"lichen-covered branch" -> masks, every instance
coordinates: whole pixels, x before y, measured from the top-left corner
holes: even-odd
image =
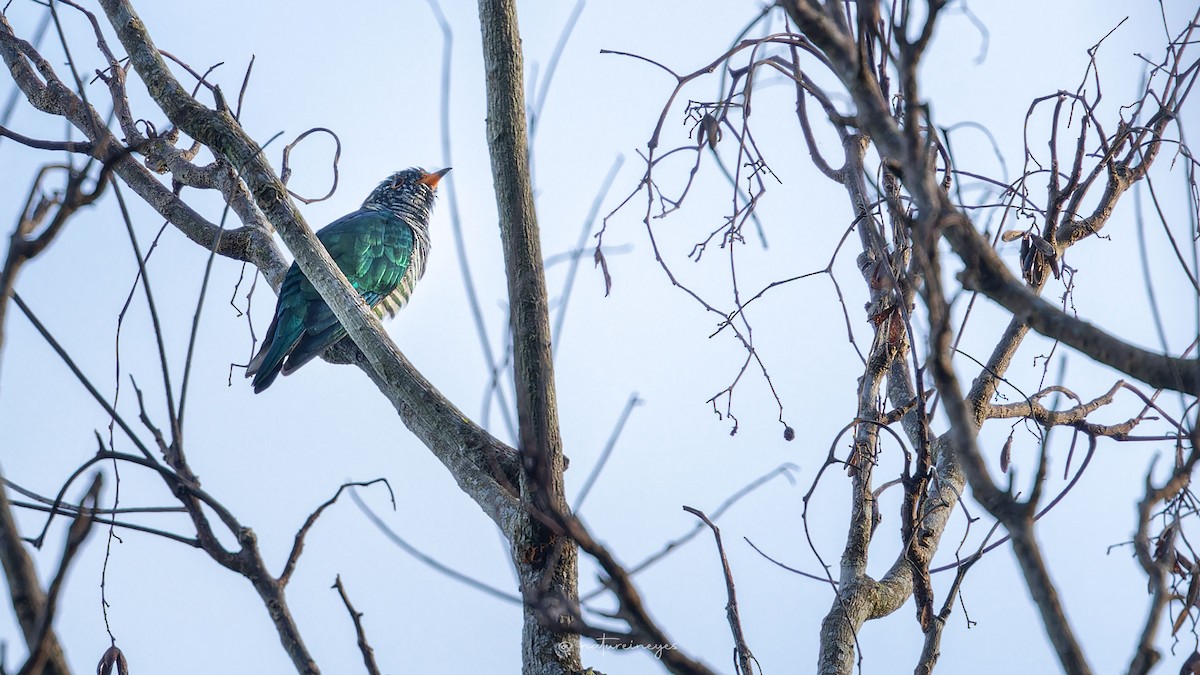
[[[505,532],[512,532],[519,516],[515,498],[506,485],[506,475],[515,475],[515,452],[470,421],[413,368],[383,330],[378,319],[366,307],[358,293],[353,290],[297,212],[284,187],[258,146],[243,130],[228,108],[209,109],[197,101],[175,78],[130,4],[122,0],[102,0],[101,4],[127,53],[132,65],[153,98],[171,122],[228,162],[246,185],[260,211],[273,224],[295,256],[297,264],[314,285],[365,356],[364,368],[396,408],[405,424],[446,465],[458,483]]]

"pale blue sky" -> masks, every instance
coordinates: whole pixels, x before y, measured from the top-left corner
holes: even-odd
[[[748,641],[767,672],[807,672],[816,659],[817,628],[832,599],[826,587],[775,568],[743,543],[745,536],[788,565],[820,571],[800,528],[801,499],[837,431],[853,417],[858,363],[827,277],[780,287],[750,310],[759,349],[798,437],[785,443],[774,401],[753,365],[736,391],[737,436],[704,402],[733,379],[745,353],[728,334],[709,339],[717,320],[672,286],[654,262],[636,204],[610,220],[605,244],[630,250],[611,254],[612,294],[588,262],[581,267],[556,365],[570,491],[579,490],[632,391],[643,399],[581,516],[623,561],[634,564],[695,524],[681,504],[710,510],[746,483],[787,461],[798,465],[796,487],[776,478],[721,519]],[[205,309],[187,419],[187,451],[206,488],[257,532],[267,561],[279,571],[301,522],[346,479],[389,478],[397,494],[396,513],[376,487],[363,495],[410,543],[465,573],[512,591],[505,544],[488,521],[356,369],[315,363],[256,397],[230,362],[245,362],[252,348],[246,322],[227,304],[242,266],[219,259]],[[442,166],[438,105],[442,37],[425,2],[138,2],[156,44],[200,69],[224,61],[213,77],[233,93],[252,54],[256,59],[242,123],[260,141],[284,133],[266,152],[277,164],[283,144],[312,126],[330,127],[342,138],[341,185],[332,200],[301,208],[313,227],[353,210],[382,176],[409,165]],[[712,61],[758,10],[759,4],[613,1],[588,4],[557,69],[535,142],[539,217],[547,255],[573,248],[591,202],[618,154],[626,161],[601,212],[609,212],[637,183],[646,141],[673,82],[654,66],[599,50],[629,50],[686,73]],[[348,500],[327,511],[313,531],[287,595],[309,647],[325,673],[352,673],[361,668],[351,623],[330,585],[339,573],[365,622],[383,672],[516,672],[520,662],[520,610],[433,572],[384,540]],[[1011,177],[1020,174],[1024,115],[1032,98],[1079,86],[1092,44],[1129,15],[1099,53],[1106,117],[1134,99],[1143,66],[1135,53],[1161,58],[1163,35],[1156,4],[1082,1],[971,6],[989,29],[987,59],[976,65],[981,35],[961,13],[947,15],[924,67],[924,92],[940,125],[974,120],[994,131]],[[212,671],[284,673],[292,669],[251,586],[195,550],[138,533],[124,533],[108,564],[109,621],[135,672],[188,674]],[[1126,549],[1104,552],[1133,532],[1133,504],[1156,446],[1104,444],[1076,492],[1041,525],[1050,565],[1092,663],[1102,673],[1125,667],[1145,611],[1145,582]],[[16,286],[103,392],[112,392],[115,319],[136,272],[114,202],[108,198],[75,219],[52,249],[25,269]],[[91,453],[106,419],[19,314],[10,313],[0,380],[0,462],[8,479],[49,494]],[[851,216],[842,191],[812,170],[795,122],[791,89],[762,82],[751,121],[781,184],[771,184],[760,205],[770,249],[743,247],[738,265],[743,290],[823,267]],[[455,35],[451,120],[454,170],[444,185],[457,196],[493,350],[502,350],[504,282],[484,130],[483,79],[475,4],[444,2]],[[487,377],[450,236],[448,195],[443,194],[433,216],[433,252],[427,275],[389,332],[416,366],[464,411],[478,420]],[[947,628],[939,670],[949,673],[1050,672],[1057,664],[1007,548],[980,562],[963,587],[973,629],[957,608]],[[724,672],[731,648],[720,569],[710,538],[701,537],[637,578],[649,609],[681,647]],[[1072,249],[1079,314],[1136,343],[1157,346],[1142,286],[1130,195],[1103,240]],[[653,225],[673,270],[707,296],[728,307],[728,259],[714,253],[693,264],[686,253],[722,220],[729,192],[711,167],[686,210]],[[149,265],[177,384],[206,254],[169,228]],[[108,645],[98,601],[104,537],[96,535],[75,565],[57,625],[73,665],[85,673]],[[922,644],[911,606],[862,630],[864,674],[911,670]],[[521,3],[527,75],[543,72],[574,2]],[[145,306],[139,295],[122,330],[121,370],[151,393],[159,383]],[[846,484],[838,473],[817,491],[812,535],[827,562],[836,562],[845,528]],[[0,144],[0,226],[11,227],[40,155],[7,141]],[[1197,317],[1177,271],[1164,264],[1153,273],[1174,350],[1195,336]],[[332,144],[318,136],[293,155],[293,186],[304,195],[326,192]],[[869,339],[852,239],[835,267],[860,345]],[[650,655],[605,652],[584,641],[584,663],[606,672],[663,673]],[[152,476],[122,468],[122,505],[164,504],[171,498]],[[1107,391],[1116,375],[1071,355],[1068,378],[1085,399]],[[954,138],[963,168],[999,173],[988,143],[966,130]],[[895,494],[888,494],[871,570],[883,571],[897,551]],[[985,355],[1002,316],[983,301],[962,349]],[[61,139],[64,125],[23,105],[8,125],[26,135]],[[1009,379],[1035,391],[1047,342],[1030,340]],[[85,21],[64,9],[76,60],[98,65]],[[16,0],[7,13],[18,35],[30,36],[44,8]],[[9,644],[8,667],[18,662],[21,640],[7,612],[0,612],[0,638]],[[1177,219],[1184,217],[1179,167],[1160,183]],[[1019,433],[1014,455],[1019,480],[1032,472],[1033,442]],[[265,330],[274,298],[260,286],[251,315],[259,336]],[[162,222],[140,206],[135,220],[144,248]],[[666,148],[687,138],[681,108],[668,116]],[[964,519],[957,513],[938,561],[951,561]],[[715,99],[716,76],[695,84],[683,98]],[[1009,429],[1000,423],[981,437],[993,458]],[[60,533],[37,559],[44,574],[54,567]],[[134,115],[164,122],[137,91]],[[1193,9],[1171,1],[1172,33]],[[1184,642],[1161,670],[1174,671],[1193,645]],[[220,202],[205,194],[195,202],[216,219]],[[879,477],[898,471],[898,459],[885,451]],[[128,378],[122,384],[122,411],[134,417]],[[580,585],[594,588],[595,568],[585,561]],[[1033,125],[1038,151],[1045,150],[1043,115]],[[149,397],[151,414],[163,420],[161,395]],[[149,521],[188,532],[183,518]],[[1167,254],[1158,232],[1149,239],[1155,256]],[[548,272],[556,296],[566,267]],[[490,429],[511,442],[494,409]],[[690,160],[680,160],[669,180],[681,181]],[[24,529],[40,528],[41,516],[22,515]],[[1116,421],[1132,409],[1125,405],[1100,419]]]

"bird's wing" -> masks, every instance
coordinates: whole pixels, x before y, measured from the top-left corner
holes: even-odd
[[[359,210],[340,219],[318,232],[318,236],[335,262],[369,306],[374,307],[395,290],[407,272],[414,244],[412,229],[405,223],[391,214],[372,210]],[[303,300],[304,308],[297,306],[294,312],[303,314],[303,331],[281,371],[286,375],[313,359],[345,335],[345,330],[308,280],[301,275],[299,295]]]

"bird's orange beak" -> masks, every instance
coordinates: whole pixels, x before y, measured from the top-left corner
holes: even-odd
[[[436,189],[436,186],[444,175],[451,170],[451,166],[441,170],[423,175],[418,181],[428,186],[432,189]]]

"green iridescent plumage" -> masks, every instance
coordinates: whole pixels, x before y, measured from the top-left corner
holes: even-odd
[[[362,208],[337,220],[318,232],[317,236],[351,284],[379,316],[393,316],[408,300],[418,279],[422,276],[429,248],[428,219],[437,182],[446,171],[427,173],[419,169],[410,169],[393,175],[378,186],[366,200]],[[279,374],[288,375],[340,340],[347,333],[311,284],[293,262],[282,283],[274,318],[260,350],[247,367],[246,376],[252,378],[255,391],[260,392],[270,386]]]

